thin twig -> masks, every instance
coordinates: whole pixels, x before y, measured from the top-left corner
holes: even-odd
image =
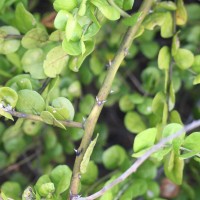
[[[134,39],[137,34],[141,24],[147,14],[148,14],[151,7],[153,3],[153,0],[145,0],[142,5],[140,9],[141,13],[142,13],[134,27],[129,28],[119,48],[119,49],[110,65],[109,64],[108,72],[106,76],[99,92],[96,98],[96,102],[91,111],[88,118],[87,118],[85,126],[85,132],[82,139],[81,143],[78,149],[78,152],[81,152],[76,158],[74,166],[73,171],[70,187],[70,195],[69,199],[75,199],[78,197],[78,193],[80,181],[80,166],[83,159],[85,153],[89,145],[98,119],[104,104],[111,90],[113,81],[117,72],[129,49]]]
[[[0,172],[0,176],[2,176],[11,172],[12,171],[16,170],[17,169],[21,166],[30,161],[35,157],[36,157],[37,153],[35,153],[31,155],[26,157],[22,160],[17,163],[14,164],[7,167],[7,168]]]
[[[39,122],[47,123],[42,119],[43,118],[37,115],[23,113],[12,110],[5,110],[2,108],[0,108],[2,110],[7,112],[13,116],[19,118],[23,118],[32,120],[37,121],[41,121]],[[68,127],[80,128],[83,129],[83,124],[78,122],[73,121],[69,121],[57,120],[65,126]]]
[[[149,150],[134,162],[132,166],[116,179],[102,188],[102,189],[94,194],[87,197],[80,197],[75,199],[78,200],[93,200],[101,196],[106,192],[112,188],[116,185],[122,182],[133,173],[136,172],[139,167],[154,153],[160,149],[163,148],[165,144],[169,142],[183,134],[183,133],[191,131],[196,128],[200,126],[200,120],[196,120],[189,124],[179,131],[167,137],[162,139],[160,142],[155,145]]]

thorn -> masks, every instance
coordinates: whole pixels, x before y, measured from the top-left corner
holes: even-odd
[[[82,117],[83,123],[87,122],[86,121],[86,118],[84,117]]]
[[[110,94],[114,93],[114,90],[112,90],[111,89]]]
[[[104,104],[107,100],[99,100],[97,96],[96,97],[96,101],[98,106],[100,106]]]
[[[80,151],[79,151],[75,149],[74,149],[76,156],[79,156],[81,154],[82,150]]]
[[[84,117],[82,117],[82,121],[83,119],[82,124],[82,128],[84,129],[85,128],[86,118]]]
[[[110,68],[112,64],[112,61],[110,59],[108,64],[106,64],[107,69],[108,68]]]
[[[125,48],[124,51],[124,56],[126,57],[128,54],[129,53],[127,48]]]
[[[77,199],[81,198],[81,195],[72,195],[72,196],[71,200],[79,200]]]

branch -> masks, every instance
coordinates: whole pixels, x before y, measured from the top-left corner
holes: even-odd
[[[106,192],[121,182],[122,182],[129,176],[133,173],[137,171],[137,170],[142,164],[144,162],[154,153],[163,147],[164,147],[165,144],[178,137],[185,132],[187,132],[191,131],[196,128],[200,126],[200,120],[196,120],[198,121],[193,121],[193,122],[187,125],[181,130],[167,137],[162,139],[160,142],[155,145],[149,150],[145,153],[133,163],[133,165],[120,176],[116,179],[107,185],[105,186],[99,191],[94,194],[87,197],[81,197],[75,199],[77,200],[92,200],[97,198],[101,196]]]
[[[102,86],[96,98],[96,102],[91,111],[89,116],[86,121],[85,126],[85,132],[82,139],[81,143],[77,151],[78,153],[75,162],[71,181],[70,188],[70,199],[73,199],[78,196],[78,191],[80,180],[80,166],[83,159],[83,157],[90,143],[93,133],[95,127],[100,114],[104,104],[111,90],[112,84],[119,67],[127,54],[133,40],[136,36],[142,22],[149,11],[153,2],[153,0],[145,0],[142,5],[140,9],[141,15],[134,27],[129,28],[121,44],[119,49],[110,65],[108,69],[108,72],[106,76]]]
[[[42,119],[43,118],[37,115],[23,113],[12,110],[7,110],[3,108],[0,108],[0,110],[2,110],[10,114],[15,117],[20,118],[31,119],[29,120],[39,121],[45,123],[47,123]],[[65,126],[67,127],[82,128],[82,129],[84,128],[82,123],[77,122],[73,121],[69,121],[57,120]]]

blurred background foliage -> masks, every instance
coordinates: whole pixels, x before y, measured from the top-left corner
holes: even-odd
[[[158,68],[157,59],[160,48],[165,45],[171,46],[171,39],[163,39],[157,27],[153,31],[145,30],[144,34],[137,38],[131,48],[125,60],[122,64],[113,84],[112,93],[108,98],[95,131],[100,134],[89,164],[87,173],[82,176],[81,181],[82,185],[80,194],[85,195],[91,194],[115,178],[129,167],[134,160],[131,156],[135,134],[157,124],[157,118],[152,110],[152,104],[154,97],[164,86],[164,72]],[[43,174],[51,174],[57,165],[66,164],[72,169],[74,160],[74,151],[78,146],[83,134],[83,130],[76,128],[70,128],[66,130],[55,128],[37,121],[25,120],[16,120],[16,124],[1,118],[0,125],[0,176],[1,190],[10,197],[17,200],[28,185],[34,185]],[[82,122],[89,114],[95,100],[96,95],[106,74],[106,69],[119,47],[122,36],[125,32],[126,28],[122,21],[114,22],[106,21],[96,38],[96,46],[94,51],[84,62],[78,73],[72,71],[68,68],[65,68],[56,82],[53,94],[54,97],[62,96],[72,100],[76,112],[74,121]],[[102,200],[113,200],[118,199],[122,200],[135,199],[158,199],[162,197],[168,199],[184,200],[189,199],[198,199],[200,182],[199,173],[199,163],[192,159],[185,165],[183,184],[179,187],[165,178],[162,166],[154,160],[147,161],[139,170],[124,182],[115,187],[100,198]],[[189,0],[185,2],[188,15],[187,25],[181,27],[179,35],[182,47],[192,51],[195,56],[195,61],[190,69],[184,70],[177,67],[173,70],[172,80],[176,94],[175,108],[179,113],[184,124],[200,118],[200,108],[199,85],[193,85],[194,77],[200,73],[200,5],[198,1]],[[39,80],[24,74],[23,63],[40,63],[40,58],[29,55],[25,58],[25,49],[21,46],[15,54],[0,55],[0,86],[10,86],[23,78],[35,90],[40,91],[49,80]],[[53,9],[52,1],[26,0],[8,0],[0,2],[0,25],[15,25],[15,7],[20,1],[33,14],[39,24],[46,29],[49,34],[54,31],[53,22],[56,14]],[[41,48],[44,53],[48,52],[55,44],[49,43]],[[138,9],[141,1],[136,1],[131,13]],[[60,197],[64,199],[65,193]],[[16,80],[12,82],[15,76]]]

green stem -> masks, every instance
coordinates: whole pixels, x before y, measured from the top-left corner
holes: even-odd
[[[119,8],[117,4],[116,6],[116,3],[112,0],[108,0],[108,1],[110,4],[112,6],[117,10],[119,11],[121,16],[126,17],[130,17],[130,15],[120,8]]]
[[[7,112],[13,116],[18,118],[31,119],[29,120],[39,121],[45,123],[47,123],[42,119],[43,118],[37,115],[28,114],[14,111],[15,110],[8,110],[10,111],[6,111]],[[82,128],[83,130],[83,124],[78,122],[73,121],[69,121],[57,120],[65,126],[67,127]],[[2,109],[4,111],[6,110]]]
[[[121,44],[119,49],[114,58],[108,70],[107,76],[106,76],[102,86],[97,96],[97,100],[90,113],[85,125],[85,132],[82,139],[81,143],[78,149],[79,154],[77,155],[74,166],[73,171],[70,187],[70,199],[72,199],[77,196],[80,180],[80,166],[83,159],[83,157],[90,143],[93,133],[95,127],[100,114],[103,107],[104,102],[107,98],[111,90],[112,84],[119,67],[127,54],[128,51],[133,41],[133,40],[136,36],[142,22],[147,14],[148,14],[151,7],[153,3],[153,0],[145,0],[142,5],[140,9],[141,13],[142,13],[140,17],[134,27],[129,28]]]

